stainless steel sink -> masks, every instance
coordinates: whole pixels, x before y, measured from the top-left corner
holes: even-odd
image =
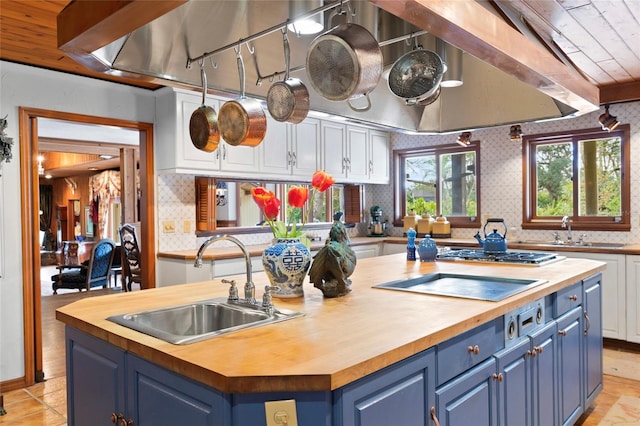
[[[185,305],[113,316],[106,318],[118,324],[174,344],[183,344],[192,343],[223,334],[245,329],[274,323],[304,315],[303,313],[286,310],[280,310],[274,309],[272,313],[262,309],[256,305],[230,302],[226,299],[212,299]]]
[[[413,278],[389,282],[373,286],[377,288],[435,295],[490,301],[498,301],[546,282],[546,280],[526,279],[514,279],[498,277],[443,273],[434,273]]]
[[[549,247],[547,246],[562,247],[581,247],[620,248],[625,246],[627,244],[621,243],[592,242],[574,243],[559,242],[551,241],[547,242],[543,241],[524,241],[520,241],[514,242],[518,244],[531,245],[535,245]]]

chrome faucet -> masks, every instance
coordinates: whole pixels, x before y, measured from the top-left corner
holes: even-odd
[[[563,228],[567,228],[567,242],[570,243],[572,242],[571,223],[571,219],[566,214],[562,219],[561,227]]]
[[[245,294],[245,298],[244,302],[252,304],[256,304],[255,295],[255,285],[253,284],[252,277],[251,258],[244,244],[235,237],[226,234],[224,235],[216,235],[209,238],[200,246],[194,263],[194,267],[199,268],[202,266],[202,257],[206,249],[212,244],[217,241],[224,241],[222,240],[230,241],[237,245],[241,250],[244,256],[246,264],[246,281],[244,289]]]

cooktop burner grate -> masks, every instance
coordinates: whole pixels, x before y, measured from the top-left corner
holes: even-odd
[[[502,253],[492,254],[486,253],[482,250],[465,249],[459,250],[451,250],[440,253],[437,257],[438,260],[451,261],[459,260],[483,262],[488,263],[499,262],[516,264],[541,265],[565,258],[554,253],[509,251]]]

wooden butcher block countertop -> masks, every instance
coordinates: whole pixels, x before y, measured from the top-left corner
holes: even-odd
[[[217,280],[84,299],[58,309],[56,315],[58,320],[171,370],[224,392],[235,393],[285,391],[331,391],[424,350],[517,308],[603,270],[605,263],[583,259],[567,259],[541,267],[524,266],[486,265],[463,262],[407,262],[405,253],[359,260],[352,278],[352,292],[343,298],[327,299],[306,280],[304,297],[293,299],[273,299],[276,307],[305,312],[304,316],[278,323],[231,333],[188,345],[174,345],[107,321],[108,316],[183,304],[227,295],[228,285]],[[371,288],[373,285],[434,272],[452,272],[476,275],[548,280],[543,284],[499,302],[490,302]],[[256,286],[256,298],[261,299],[264,287],[268,282],[263,272],[252,275]],[[245,281],[245,275],[236,277],[240,289]]]

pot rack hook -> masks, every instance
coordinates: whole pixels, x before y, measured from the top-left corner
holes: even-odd
[[[212,56],[209,57],[211,64],[211,65],[213,69],[217,69],[218,67],[218,63],[214,61]]]
[[[255,47],[250,45],[249,43],[251,42],[247,41],[245,43],[247,49],[251,55],[254,55],[255,51]]]

